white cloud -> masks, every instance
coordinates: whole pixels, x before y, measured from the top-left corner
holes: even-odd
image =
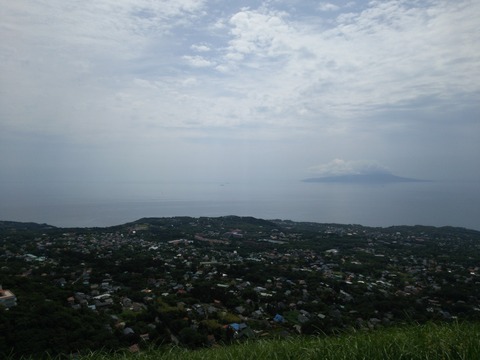
[[[215,65],[215,63],[201,56],[191,56],[185,55],[187,56],[183,56],[183,59],[190,65],[194,67],[210,67]]]
[[[211,50],[210,47],[204,44],[195,44],[191,46],[192,50],[199,52],[207,52]]]
[[[389,174],[390,172],[387,168],[380,164],[374,161],[368,161],[364,160],[360,161],[347,161],[340,159],[335,159],[328,163],[314,166],[313,166],[308,169],[311,172],[323,176],[355,175],[385,174]]]
[[[321,11],[336,11],[340,9],[340,6],[330,3],[326,2],[322,2],[318,4],[318,9]]]
[[[116,114],[116,110],[105,108],[111,93],[136,91],[129,85],[136,77],[168,85],[160,95],[155,89],[141,90],[134,98],[148,97],[176,98],[178,92],[184,91],[181,81],[171,82],[169,78],[185,71],[183,64],[190,65],[190,71],[201,72],[213,67],[226,76],[223,80],[214,74],[192,74],[204,84],[184,95],[197,104],[200,122],[222,124],[221,116],[229,116],[222,121],[227,126],[255,121],[267,126],[325,129],[354,127],[372,114],[392,106],[406,108],[412,102],[429,98],[455,102],[455,95],[472,94],[479,91],[480,87],[473,74],[479,71],[480,57],[475,33],[480,5],[471,2],[433,3],[417,7],[414,3],[395,1],[373,2],[361,11],[339,15],[334,23],[320,18],[300,17],[275,8],[275,1],[259,8],[242,9],[228,15],[228,11],[208,8],[206,1],[99,1],[94,4],[55,2],[30,2],[25,0],[8,3],[3,10],[1,44],[3,82],[5,88],[15,89],[2,101],[4,118],[17,118],[11,125],[19,126],[18,118],[28,119],[28,108],[49,107],[48,100],[57,98],[58,114],[68,113],[71,106],[107,113]],[[191,122],[189,112],[180,107],[171,114],[181,126]],[[218,113],[201,105],[218,98],[220,92],[225,108]],[[138,118],[159,117],[159,111],[152,107],[153,114],[143,111]],[[46,116],[56,130],[64,119]],[[189,44],[184,29],[196,39]],[[224,29],[216,29],[214,24],[223,24]],[[79,118],[93,117],[82,113]],[[38,129],[50,127],[44,123]],[[199,54],[208,52],[208,58]]]
[[[411,7],[410,3],[394,1],[373,3],[362,12],[339,16],[334,27],[306,22],[300,23],[294,18],[284,13],[268,9],[248,10],[241,11],[230,18],[231,36],[224,59],[230,69],[262,69],[262,85],[256,88],[257,93],[273,94],[278,106],[285,111],[287,107],[298,108],[300,102],[313,111],[329,117],[353,121],[375,110],[380,111],[391,106],[406,106],[417,99],[432,97],[448,101],[452,94],[478,92],[480,87],[471,75],[480,65],[478,46],[473,35],[476,24],[476,14],[480,13],[480,7],[475,4],[475,9],[460,6],[450,3],[432,4],[426,7]],[[460,28],[453,30],[451,25],[454,21]]]
[[[185,26],[203,14],[204,0],[159,1],[137,0],[118,1],[104,0],[92,2],[36,1],[19,0],[2,6],[0,40],[0,71],[8,76],[2,78],[1,92],[8,90],[9,96],[0,98],[0,112],[3,126],[42,133],[52,133],[81,138],[87,129],[87,139],[91,139],[91,133],[104,134],[109,127],[115,127],[116,131],[128,133],[131,129],[123,127],[129,122],[118,117],[114,93],[126,93],[130,83],[137,78],[137,72],[144,73],[144,69],[159,69],[174,56],[164,49],[171,46],[170,39],[172,29]],[[140,119],[158,116],[156,110],[154,114],[136,114]],[[146,91],[155,94],[155,89],[141,89],[142,94]],[[194,65],[202,64],[198,59],[191,59]]]
[[[240,9],[229,2],[140,0],[81,2],[17,0],[4,3],[0,15],[0,92],[0,136],[25,132],[59,136],[75,143],[103,142],[110,139],[181,136],[253,137],[258,140],[280,139],[286,148],[293,143],[301,154],[300,138],[311,142],[312,154],[322,153],[326,160],[335,156],[378,158],[372,148],[400,158],[405,140],[418,150],[435,140],[433,133],[476,133],[476,116],[457,116],[460,112],[478,113],[480,54],[477,36],[480,3],[472,1],[383,1],[350,3],[333,12],[319,12],[299,1],[267,1],[260,6]],[[464,147],[474,154],[479,144],[472,142]],[[323,6],[332,10],[337,2],[322,2]],[[336,153],[336,142],[341,142],[345,152]],[[387,138],[398,144],[394,150]],[[429,153],[442,150],[433,146]],[[416,146],[410,139],[420,140]]]
[[[229,42],[228,52],[248,54],[253,53],[259,56],[269,55],[274,56],[278,55],[278,50],[284,46],[283,37],[291,31],[285,19],[287,13],[276,11],[262,10],[258,11],[248,10],[244,10],[235,14],[230,18],[229,23],[232,26],[230,31],[232,38]]]

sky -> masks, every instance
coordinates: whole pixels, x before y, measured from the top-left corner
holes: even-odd
[[[70,180],[87,183],[121,181],[268,181],[350,173],[389,172],[399,176],[438,180],[480,180],[480,2],[475,0],[314,1],[302,0],[229,1],[219,0],[0,0],[0,182],[36,184]]]

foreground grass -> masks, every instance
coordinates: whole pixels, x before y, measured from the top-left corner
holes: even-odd
[[[480,324],[465,323],[442,325],[431,324],[379,330],[370,332],[359,332],[327,337],[298,337],[280,340],[261,340],[221,347],[191,351],[178,348],[171,348],[159,350],[150,350],[137,354],[118,353],[110,355],[95,353],[82,357],[81,360],[128,360],[132,359],[145,360],[168,360],[187,359],[191,360],[258,359],[330,359],[334,360],[375,359],[383,360],[388,359],[480,359]]]

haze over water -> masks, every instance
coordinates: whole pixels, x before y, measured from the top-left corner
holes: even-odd
[[[413,225],[458,226],[480,230],[480,182],[432,182],[379,184],[369,185],[362,184],[308,183],[298,181],[243,183],[239,182],[167,183],[146,182],[96,183],[97,193],[81,193],[79,183],[51,183],[49,191],[37,192],[33,187],[23,188],[19,183],[1,187],[0,219],[7,220],[40,222],[63,227],[83,227],[116,225],[146,217],[195,216],[218,216],[231,215],[252,216],[267,219],[283,219],[329,223],[359,224],[367,226]]]

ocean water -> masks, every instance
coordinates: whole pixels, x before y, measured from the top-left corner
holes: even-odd
[[[0,220],[31,221],[65,227],[85,227],[117,225],[144,217],[197,216],[218,216],[229,215],[252,216],[267,219],[285,219],[326,223],[359,224],[369,226],[411,225],[456,226],[480,230],[480,182],[434,182],[400,183],[367,185],[363,184],[307,183],[298,181],[268,182],[233,182],[229,183],[207,182],[168,182],[60,183],[38,183],[34,186],[18,183],[2,183],[0,191]]]

